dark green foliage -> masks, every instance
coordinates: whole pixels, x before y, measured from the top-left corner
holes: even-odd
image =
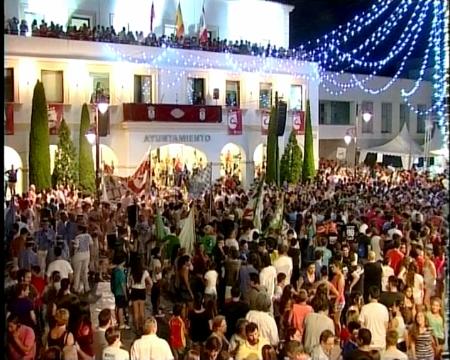
[[[84,191],[93,194],[95,193],[95,172],[93,159],[92,154],[92,148],[85,136],[90,128],[90,120],[88,106],[85,102],[82,108],[81,117],[79,139],[79,149],[78,170],[79,188]]]
[[[35,184],[37,192],[38,191],[51,188],[51,182],[49,138],[48,116],[45,92],[42,82],[38,80],[34,88],[32,103],[32,108],[29,143],[29,184]]]
[[[292,184],[296,184],[300,179],[302,164],[302,153],[299,145],[296,138],[296,133],[293,129],[290,134],[289,139],[280,162],[280,180],[282,184],[285,181]]]
[[[77,183],[78,169],[76,162],[76,150],[71,138],[70,130],[65,120],[63,118],[59,128],[58,137],[59,137],[58,144],[58,149],[55,154],[55,164],[52,176],[52,185],[55,186],[63,185],[65,186],[69,185],[71,186]]]
[[[266,175],[266,182],[269,184],[276,184],[277,182],[278,143],[277,128],[277,119],[276,114],[275,107],[271,107],[270,117],[268,130],[267,147],[267,153],[266,160],[267,158]]]
[[[307,100],[306,110],[305,127],[305,131],[304,154],[304,158],[302,172],[302,178],[303,182],[314,179],[315,173],[313,142],[312,125],[311,121],[310,102],[311,101]]]

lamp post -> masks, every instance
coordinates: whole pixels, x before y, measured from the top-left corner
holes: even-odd
[[[96,199],[99,204],[100,200],[100,186],[101,182],[100,161],[100,147],[99,124],[99,113],[103,115],[108,109],[108,103],[104,102],[96,102],[95,105],[96,112],[95,119],[95,132],[90,131],[85,135],[89,143],[92,145],[95,143],[95,181]]]
[[[367,123],[372,119],[372,113],[368,112],[369,111],[362,112],[362,106],[356,103],[356,111],[355,124],[354,128],[348,129],[344,137],[344,141],[348,146],[353,138],[354,140],[354,175],[356,178],[357,168],[358,158],[357,154],[358,150],[357,143],[358,145],[358,132],[360,116],[361,116],[364,122]]]

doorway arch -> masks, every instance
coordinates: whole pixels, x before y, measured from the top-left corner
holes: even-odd
[[[113,171],[118,168],[118,158],[114,151],[108,146],[104,144],[100,144],[100,167],[102,170],[106,170]],[[94,165],[94,169],[95,168],[96,156],[96,148],[94,145],[92,148],[92,153]]]
[[[192,146],[181,144],[167,144],[151,150],[151,157],[152,179],[156,184],[164,186],[176,186],[180,184],[180,174],[186,171],[188,175],[197,170],[202,169],[207,165],[208,160],[204,152]]]
[[[17,173],[16,194],[22,194],[24,191],[24,186],[23,182],[24,178],[23,167],[23,163],[21,158],[17,151],[11,147],[7,146],[4,146],[4,172],[11,169],[12,164],[15,169],[21,169]],[[7,194],[7,200],[9,200],[11,196],[10,192],[8,190]],[[7,178],[4,179],[4,184],[7,184]]]
[[[227,143],[222,149],[220,155],[220,176],[238,176],[239,180],[242,180],[243,174],[245,171],[244,165],[245,163],[245,153],[240,146],[233,143]]]
[[[267,145],[265,143],[261,143],[256,147],[253,155],[253,159],[255,167],[255,178],[259,178],[261,175],[265,173],[266,169],[266,167]]]

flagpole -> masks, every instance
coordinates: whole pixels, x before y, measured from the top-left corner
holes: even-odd
[[[213,200],[212,193],[212,162],[210,162],[211,166],[210,176],[209,183],[209,198],[210,196],[209,203],[209,221],[211,221],[212,215],[212,198]]]

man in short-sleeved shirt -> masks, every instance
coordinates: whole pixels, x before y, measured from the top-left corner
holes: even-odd
[[[10,360],[34,360],[36,353],[36,347],[35,336],[34,332],[32,328],[21,324],[20,323],[17,316],[11,315],[8,319],[8,329],[7,352],[7,358]]]
[[[50,278],[52,274],[54,271],[58,271],[61,275],[61,279],[67,278],[72,281],[73,271],[71,264],[66,260],[62,259],[62,249],[58,246],[53,249],[56,259],[49,264],[46,272],[47,278]]]
[[[131,356],[131,360],[139,360],[143,359],[154,360],[173,360],[174,358],[173,354],[167,341],[161,338],[156,335],[157,329],[157,322],[154,317],[150,317],[145,321],[144,328],[144,335],[133,343],[130,354]]]
[[[364,305],[361,310],[359,318],[362,327],[369,329],[372,335],[372,341],[371,345],[372,347],[381,351],[385,349],[386,343],[386,333],[389,321],[389,312],[385,305],[378,302],[380,295],[380,291],[378,287],[372,286],[369,290],[369,303]]]

